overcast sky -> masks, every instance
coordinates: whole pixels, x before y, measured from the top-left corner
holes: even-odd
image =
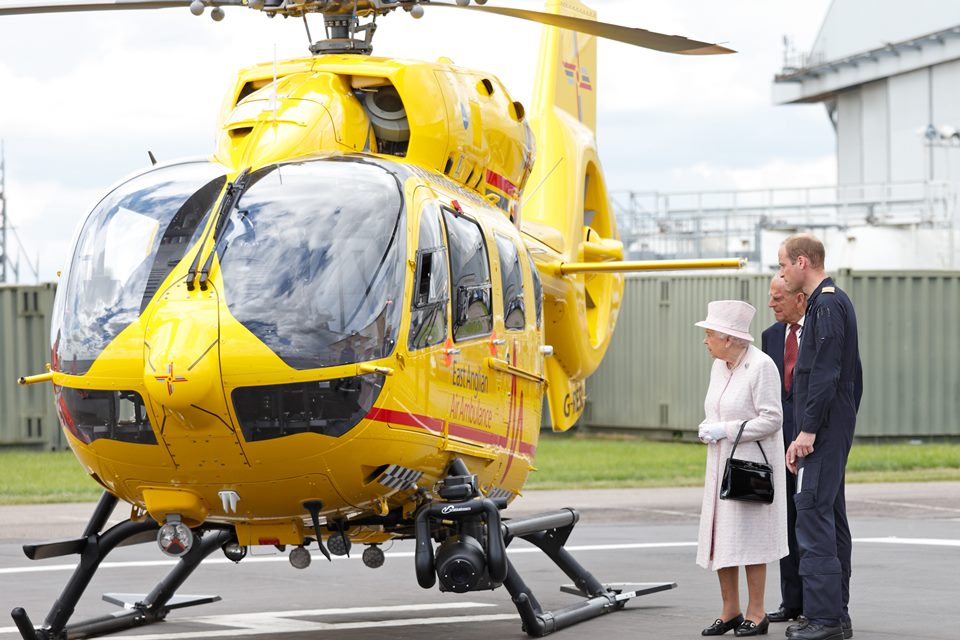
[[[52,280],[65,260],[74,228],[105,190],[126,175],[148,164],[147,149],[163,160],[212,153],[218,108],[236,69],[259,62],[305,55],[307,40],[301,20],[268,19],[251,10],[227,8],[225,20],[217,24],[206,15],[196,18],[185,9],[8,17],[0,18],[0,136],[5,142],[7,211],[33,262],[39,254],[41,280]],[[790,35],[802,51],[810,48],[826,12],[829,0],[726,0],[623,1],[592,0],[601,20],[724,44],[740,52],[731,56],[673,56],[612,42],[600,45],[597,84],[599,107],[598,141],[609,187],[615,192],[753,188],[833,184],[835,180],[835,137],[823,106],[772,106],[770,96],[773,75],[783,66],[783,35]],[[431,59],[444,55],[463,66],[488,70],[499,76],[513,97],[529,105],[540,27],[526,22],[433,7],[418,22],[400,11],[379,21],[374,54]],[[539,9],[543,3],[523,0],[490,0],[492,4]],[[31,270],[21,263],[20,281],[34,282]],[[322,34],[322,19],[310,21],[314,38]]]

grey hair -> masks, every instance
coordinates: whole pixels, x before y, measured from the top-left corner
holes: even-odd
[[[738,348],[746,349],[750,346],[751,342],[745,339],[729,335],[725,336],[730,339],[732,345]]]

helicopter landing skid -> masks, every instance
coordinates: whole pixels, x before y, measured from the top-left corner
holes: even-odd
[[[524,631],[530,636],[541,637],[577,623],[623,608],[628,600],[634,597],[676,588],[676,583],[637,583],[610,585],[603,585],[563,547],[579,518],[579,513],[569,508],[559,511],[503,522],[502,528],[507,545],[514,538],[524,539],[541,549],[575,584],[562,586],[561,591],[585,597],[585,600],[554,611],[544,611],[531,590],[524,582],[508,559],[508,572],[503,584],[509,592],[522,620]],[[628,590],[624,587],[636,587]]]
[[[649,583],[604,583],[603,586],[607,591],[617,593],[617,600],[628,600],[632,598],[677,588],[677,583],[673,582],[651,582]],[[566,593],[583,597],[589,597],[589,595],[576,588],[574,585],[561,585],[560,591]],[[633,587],[631,590],[626,587]]]
[[[104,558],[116,547],[144,541],[145,537],[156,534],[159,525],[149,517],[141,522],[126,520],[104,531],[103,530],[118,500],[114,495],[104,492],[81,538],[24,546],[25,552],[32,560],[76,553],[80,556],[76,569],[48,614],[42,627],[35,628],[25,610],[18,606],[11,613],[23,640],[67,640],[90,637],[146,625],[162,621],[171,609],[217,601],[219,596],[183,596],[177,599],[175,592],[206,557],[232,539],[232,533],[226,530],[210,530],[181,558],[170,572],[144,597],[135,603],[126,604],[130,594],[113,594],[103,597],[109,602],[129,607],[117,613],[68,624],[76,605]]]

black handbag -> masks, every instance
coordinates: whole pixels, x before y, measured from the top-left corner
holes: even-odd
[[[719,497],[722,499],[769,504],[773,503],[774,491],[772,473],[772,469],[759,442],[756,442],[764,459],[764,463],[738,459],[733,457],[742,435],[746,422],[745,420],[741,425],[729,457],[726,461],[722,478]]]

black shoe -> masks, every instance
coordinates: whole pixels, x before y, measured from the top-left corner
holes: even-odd
[[[809,623],[788,636],[792,640],[843,640],[843,632],[841,625],[833,626],[827,626],[815,623]]]
[[[796,624],[793,624],[787,627],[785,631],[785,635],[787,638],[791,638],[793,634],[805,628],[809,624],[809,620],[805,616],[801,614],[796,618],[797,622]]]
[[[766,635],[768,632],[769,621],[766,615],[758,624],[750,620],[744,620],[734,631],[734,635],[739,637],[744,636],[749,636]]]
[[[841,627],[843,635],[844,640],[849,640],[853,637],[852,622],[849,620],[841,620]]]
[[[781,605],[777,611],[767,612],[766,616],[771,623],[777,623],[795,620],[802,615],[802,609],[797,609],[786,607]]]
[[[725,622],[721,618],[716,619],[712,625],[702,630],[702,636],[709,636],[722,635],[733,629],[737,628],[744,620],[742,615],[739,614],[730,620]]]
[[[787,627],[785,634],[787,638],[792,638],[794,633],[801,629],[806,627],[810,622],[802,614],[797,617],[798,623]],[[841,627],[844,640],[849,640],[853,638],[852,622],[849,620],[841,620]]]

